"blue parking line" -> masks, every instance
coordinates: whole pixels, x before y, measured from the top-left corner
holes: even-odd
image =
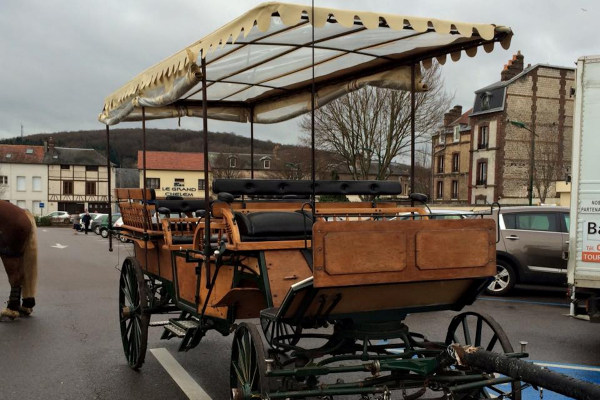
[[[535,364],[545,367],[553,371],[561,373],[582,380],[588,381],[596,384],[600,384],[600,367],[583,365],[561,363],[534,361]],[[543,394],[543,400],[568,400],[570,398],[544,389]],[[532,388],[528,388],[523,392],[522,399],[525,400],[532,400],[540,398],[539,392]]]
[[[482,296],[478,298],[478,300],[495,301],[500,302],[515,303],[519,303],[550,306],[565,307],[569,307],[569,303],[553,302],[530,301],[526,300],[508,299],[497,298],[491,297]]]

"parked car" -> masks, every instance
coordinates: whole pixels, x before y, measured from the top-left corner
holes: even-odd
[[[90,226],[90,230],[97,234],[98,236],[100,233],[100,226],[104,216],[108,217],[108,214],[99,214],[91,221]]]
[[[123,222],[122,217],[120,217],[113,223],[113,227],[116,228],[120,228],[122,225],[123,227]],[[116,236],[118,240],[119,240],[124,243],[126,243],[130,241],[130,240],[123,236],[119,233],[117,232]]]
[[[569,208],[553,206],[526,206],[522,207],[502,207],[498,216],[498,209],[494,210],[493,217],[499,226],[499,240],[496,246],[497,251],[496,255],[497,273],[494,280],[486,289],[487,294],[499,296],[507,294],[517,283],[565,285],[567,266],[569,233]]]
[[[98,230],[98,234],[100,234],[103,238],[107,238],[109,233],[108,229],[109,227],[108,218],[108,214],[105,214],[101,216],[99,220],[99,224],[97,228]],[[112,215],[112,225],[118,220],[121,218],[121,214],[117,213],[113,214]]]
[[[43,216],[51,218],[52,223],[53,222],[71,222],[71,217],[69,213],[65,211],[55,211]]]

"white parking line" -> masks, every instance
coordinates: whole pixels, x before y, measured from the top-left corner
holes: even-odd
[[[594,367],[581,365],[563,364],[557,363],[535,362],[533,362],[537,365],[544,367],[548,367],[565,369],[578,370],[585,371],[600,372],[600,367]]]
[[[150,349],[150,351],[190,400],[211,400],[210,396],[205,392],[202,388],[183,368],[168,351],[166,348],[157,348],[155,349]]]

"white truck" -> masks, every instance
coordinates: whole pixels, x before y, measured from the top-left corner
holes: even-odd
[[[571,177],[572,175],[569,244],[568,279],[571,297],[571,316],[584,318],[594,322],[600,322],[600,56],[586,56],[579,58],[577,63],[575,101],[573,123],[573,143]]]

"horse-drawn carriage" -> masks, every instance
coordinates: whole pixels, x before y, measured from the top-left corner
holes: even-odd
[[[432,390],[447,399],[471,399],[492,396],[520,399],[522,372],[480,366],[474,358],[484,351],[498,351],[509,364],[527,354],[515,353],[501,327],[489,316],[468,312],[458,314],[450,323],[445,341],[433,342],[403,324],[408,313],[461,309],[474,301],[495,273],[496,227],[492,219],[430,220],[426,217],[403,220],[395,217],[404,213],[426,214],[414,204],[425,200],[411,193],[408,205],[378,199],[402,194],[400,183],[375,181],[320,181],[314,177],[314,135],[312,180],[268,180],[252,179],[220,180],[206,186],[203,200],[160,200],[144,181],[142,189],[116,189],[116,196],[124,224],[118,233],[132,240],[135,254],[124,261],[120,276],[119,313],[124,350],[130,366],[138,369],[144,361],[149,326],[162,325],[164,339],[181,338],[180,351],[196,347],[209,329],[233,336],[230,372],[231,398],[300,398],[348,394],[379,395],[386,399],[394,389],[413,400]],[[208,171],[208,118],[251,123],[252,137],[254,124],[282,121],[312,110],[365,85],[411,90],[414,105],[415,92],[425,89],[419,80],[421,62],[427,68],[434,57],[443,64],[448,53],[457,61],[462,50],[472,57],[480,45],[490,52],[497,41],[507,46],[513,33],[505,27],[271,3],[259,6],[173,56],[147,70],[107,98],[100,120],[108,126],[123,121],[145,121],[150,119],[189,116],[203,116],[204,144],[204,172]],[[373,201],[348,203],[318,202],[319,195],[368,195]],[[166,321],[150,320],[153,314],[178,313]],[[484,347],[479,353],[461,345]],[[512,376],[495,376],[494,371]]]

